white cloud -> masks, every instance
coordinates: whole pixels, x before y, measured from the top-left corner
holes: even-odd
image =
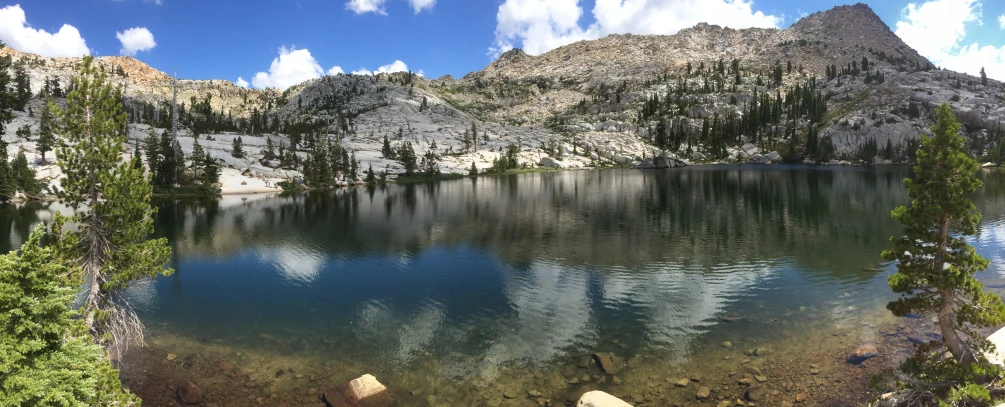
[[[1005,15],[1001,15],[998,19],[1000,27],[1004,30],[1005,30]]]
[[[424,10],[432,10],[436,3],[436,0],[408,0],[415,13],[417,14]]]
[[[345,5],[346,9],[350,10],[358,14],[363,14],[371,12],[379,14],[386,15],[386,12],[384,8],[384,4],[387,0],[349,0]],[[423,0],[415,0],[419,2]]]
[[[321,77],[325,72],[307,49],[300,49],[280,47],[280,56],[273,60],[268,73],[259,71],[252,79],[253,86],[260,89],[270,88],[285,89],[308,80]]]
[[[12,48],[24,52],[33,53],[47,57],[79,57],[91,53],[80,33],[74,26],[64,24],[56,33],[49,33],[41,29],[33,29],[27,24],[26,15],[18,4],[0,9],[0,39]]]
[[[328,75],[333,76],[340,74],[344,74],[344,69],[339,66],[335,66],[330,69],[327,72]]]
[[[399,60],[393,61],[393,63],[379,67],[376,71],[371,71],[365,68],[360,69],[352,72],[352,74],[357,75],[371,75],[383,73],[406,72],[409,70],[407,64]]]
[[[782,20],[778,17],[753,10],[753,2],[749,0],[597,0],[592,12],[595,22],[584,28],[579,22],[584,13],[579,0],[505,0],[499,7],[497,14],[496,42],[489,52],[496,55],[518,46],[522,47],[528,54],[537,55],[557,47],[581,40],[594,39],[616,33],[653,34],[672,34],[682,29],[704,22],[736,28],[763,27],[777,27]]]
[[[249,83],[241,77],[239,77],[235,83],[236,86],[244,88],[248,88],[249,87]]]
[[[147,28],[139,27],[129,29],[122,32],[116,32],[116,36],[121,43],[122,47],[119,54],[131,56],[135,56],[137,52],[150,50],[157,45],[152,34]]]
[[[937,65],[950,70],[976,75],[983,66],[989,77],[1005,81],[1005,44],[999,47],[988,45],[981,46],[977,41],[966,45],[967,24],[982,24],[981,17],[982,3],[978,0],[933,0],[919,4],[911,3],[903,9],[901,20],[897,22],[895,33],[907,44]]]

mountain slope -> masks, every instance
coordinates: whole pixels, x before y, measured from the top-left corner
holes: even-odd
[[[761,162],[781,160],[895,162],[909,159],[919,137],[932,124],[927,115],[940,103],[950,103],[966,125],[972,154],[984,160],[1000,160],[1005,114],[1005,90],[1001,83],[940,70],[904,43],[866,5],[858,4],[811,14],[784,30],[755,28],[739,30],[702,23],[672,35],[616,35],[567,45],[535,57],[512,49],[480,71],[455,79],[448,77],[432,80],[404,73],[370,76],[340,75],[311,80],[281,92],[242,89],[227,81],[179,81],[183,148],[191,147],[193,133],[212,135],[215,140],[204,142],[213,154],[248,179],[263,178],[280,179],[298,175],[297,169],[280,169],[277,162],[262,159],[266,137],[287,147],[309,134],[323,134],[354,151],[363,168],[402,172],[402,163],[383,157],[384,138],[395,149],[410,141],[419,156],[432,149],[442,158],[441,167],[445,172],[466,173],[473,164],[483,171],[511,145],[517,147],[520,164],[581,167],[611,164],[636,165],[663,154],[701,162]],[[113,74],[113,82],[123,84],[136,140],[167,127],[172,78],[129,57],[103,57],[96,60]],[[56,78],[65,88],[80,59],[38,57],[4,48],[0,52],[26,64],[36,93],[46,78]],[[250,153],[245,159],[228,158],[231,139],[242,135]],[[13,141],[13,130],[22,125],[37,126],[33,118],[23,115],[7,129],[7,141]],[[472,126],[479,136],[476,144],[470,141]],[[41,108],[41,100],[33,100],[32,107]]]

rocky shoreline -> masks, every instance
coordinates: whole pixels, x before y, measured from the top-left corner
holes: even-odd
[[[871,375],[894,367],[910,353],[912,343],[937,337],[936,325],[926,318],[887,319],[883,322],[836,328],[827,332],[815,330],[793,332],[778,341],[738,337],[728,341],[702,344],[682,363],[671,362],[658,354],[631,354],[631,350],[612,342],[597,344],[595,352],[576,357],[545,370],[510,367],[489,382],[445,379],[431,365],[428,373],[384,374],[380,382],[386,384],[388,398],[376,405],[431,406],[574,406],[589,392],[602,391],[635,406],[742,406],[746,405],[823,406],[863,405],[880,396],[867,388]],[[201,353],[186,353],[173,347],[165,349],[155,334],[150,347],[131,350],[122,364],[122,382],[150,405],[251,406],[316,406],[371,405],[331,403],[333,390],[368,372],[366,365],[334,360],[317,369],[303,370],[291,368],[264,370],[247,352],[210,346]],[[722,324],[742,324],[751,322],[732,318]],[[858,330],[871,331],[874,335],[859,335]],[[191,398],[193,386],[200,397]]]

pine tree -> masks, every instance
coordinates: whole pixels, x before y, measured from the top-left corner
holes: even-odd
[[[904,181],[912,201],[910,205],[897,207],[892,214],[904,227],[904,236],[892,236],[893,249],[882,252],[885,259],[897,261],[898,272],[888,278],[890,287],[902,296],[887,307],[899,317],[911,313],[937,312],[943,343],[952,355],[952,361],[966,365],[985,359],[981,351],[987,350],[986,341],[975,329],[1005,324],[1005,306],[997,295],[985,292],[982,284],[972,275],[988,267],[988,261],[977,254],[964,238],[975,234],[980,217],[968,196],[982,185],[975,175],[980,165],[962,152],[966,140],[958,135],[961,127],[948,105],[944,104],[936,110],[937,120],[931,137],[922,136],[913,178]],[[942,360],[941,350],[937,359]]]
[[[190,167],[193,173],[193,178],[197,180],[202,180],[201,174],[204,172],[205,160],[206,159],[205,154],[203,147],[199,144],[198,140],[195,140],[193,146],[193,151],[191,155],[191,163]]]
[[[239,135],[237,138],[233,139],[232,146],[232,156],[236,158],[244,158],[243,147],[243,143],[242,139]]]
[[[984,68],[982,67],[980,71],[981,83],[982,85],[987,86],[988,82],[987,76]]]
[[[67,142],[58,148],[58,162],[64,175],[58,197],[76,211],[70,218],[58,214],[50,229],[58,256],[86,288],[82,309],[87,327],[100,342],[110,344],[114,352],[120,355],[133,343],[143,344],[142,325],[134,312],[125,303],[121,293],[133,280],[169,274],[172,270],[164,268],[170,252],[166,239],[149,240],[148,236],[153,232],[153,216],[156,210],[150,206],[152,187],[143,173],[122,159],[127,114],[123,111],[121,88],[113,88],[104,74],[99,74],[93,65],[93,57],[85,57],[67,98],[67,109],[56,108],[57,130]],[[71,230],[62,226],[71,222],[77,226]]]
[[[219,182],[220,168],[213,157],[208,152],[205,156],[203,166],[202,183],[207,186],[211,186]]]
[[[40,152],[42,160],[42,165],[46,165],[46,161],[45,156],[47,151],[52,151],[56,141],[53,133],[52,122],[53,118],[50,108],[46,108],[42,110],[39,122],[38,137],[36,143],[36,147]],[[46,101],[47,106],[51,105],[51,100]]]
[[[16,190],[32,195],[38,194],[42,190],[39,182],[35,179],[36,173],[29,165],[22,147],[10,165],[11,173],[11,178]]]
[[[2,136],[6,134],[5,131],[6,125],[13,121],[13,116],[12,109],[17,105],[16,92],[9,92],[11,81],[9,71],[11,67],[11,56],[0,56],[0,140],[2,140]],[[4,44],[0,41],[0,49],[4,48]]]
[[[16,136],[21,139],[25,141],[26,141],[30,140],[31,134],[31,130],[29,125],[22,125],[16,132]]]
[[[31,407],[54,406],[87,406],[136,405],[140,400],[122,389],[118,374],[101,347],[96,345],[85,335],[86,329],[70,307],[78,287],[64,280],[68,270],[53,249],[40,247],[44,228],[38,227],[20,249],[0,256],[0,372],[0,405]]]
[[[471,177],[478,176],[478,173],[479,175],[478,169],[474,161],[472,163],[471,167],[469,171],[469,176],[473,176]]]
[[[32,95],[30,85],[30,79],[28,76],[23,63],[15,64],[14,88],[15,94],[15,103],[14,108],[19,111],[25,111],[27,105]]]
[[[270,137],[267,137],[266,149],[264,153],[264,158],[267,160],[271,160],[275,158],[275,150],[274,145]]]
[[[372,184],[376,182],[376,176],[372,167],[372,164],[370,164],[366,173],[366,175],[365,182],[368,184]]]
[[[7,150],[8,144],[0,139],[0,201],[6,202],[13,198],[16,193],[16,186],[8,160],[8,152]]]

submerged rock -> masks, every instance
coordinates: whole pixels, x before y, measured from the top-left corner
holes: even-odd
[[[192,382],[188,382],[177,388],[176,393],[179,400],[184,404],[193,405],[202,403],[203,399],[203,395],[200,389]]]
[[[584,394],[579,400],[576,405],[578,407],[631,407],[632,405],[610,394],[600,391],[591,391]]]
[[[867,344],[869,345],[863,345],[857,348],[852,354],[847,357],[847,362],[854,364],[858,364],[878,355],[878,351],[875,345]]]
[[[329,407],[388,407],[394,404],[394,400],[390,395],[386,387],[382,384],[372,375],[366,374],[362,376],[336,388],[326,391],[323,395],[323,400]]]
[[[622,359],[612,354],[600,352],[592,354],[603,372],[611,375],[615,374],[620,370],[624,363]]]
[[[710,395],[710,389],[707,387],[701,387],[696,394],[696,398],[700,400],[702,400],[707,399]]]
[[[753,401],[758,401],[763,399],[765,395],[765,392],[762,386],[751,386],[745,391],[745,396],[748,400]]]

